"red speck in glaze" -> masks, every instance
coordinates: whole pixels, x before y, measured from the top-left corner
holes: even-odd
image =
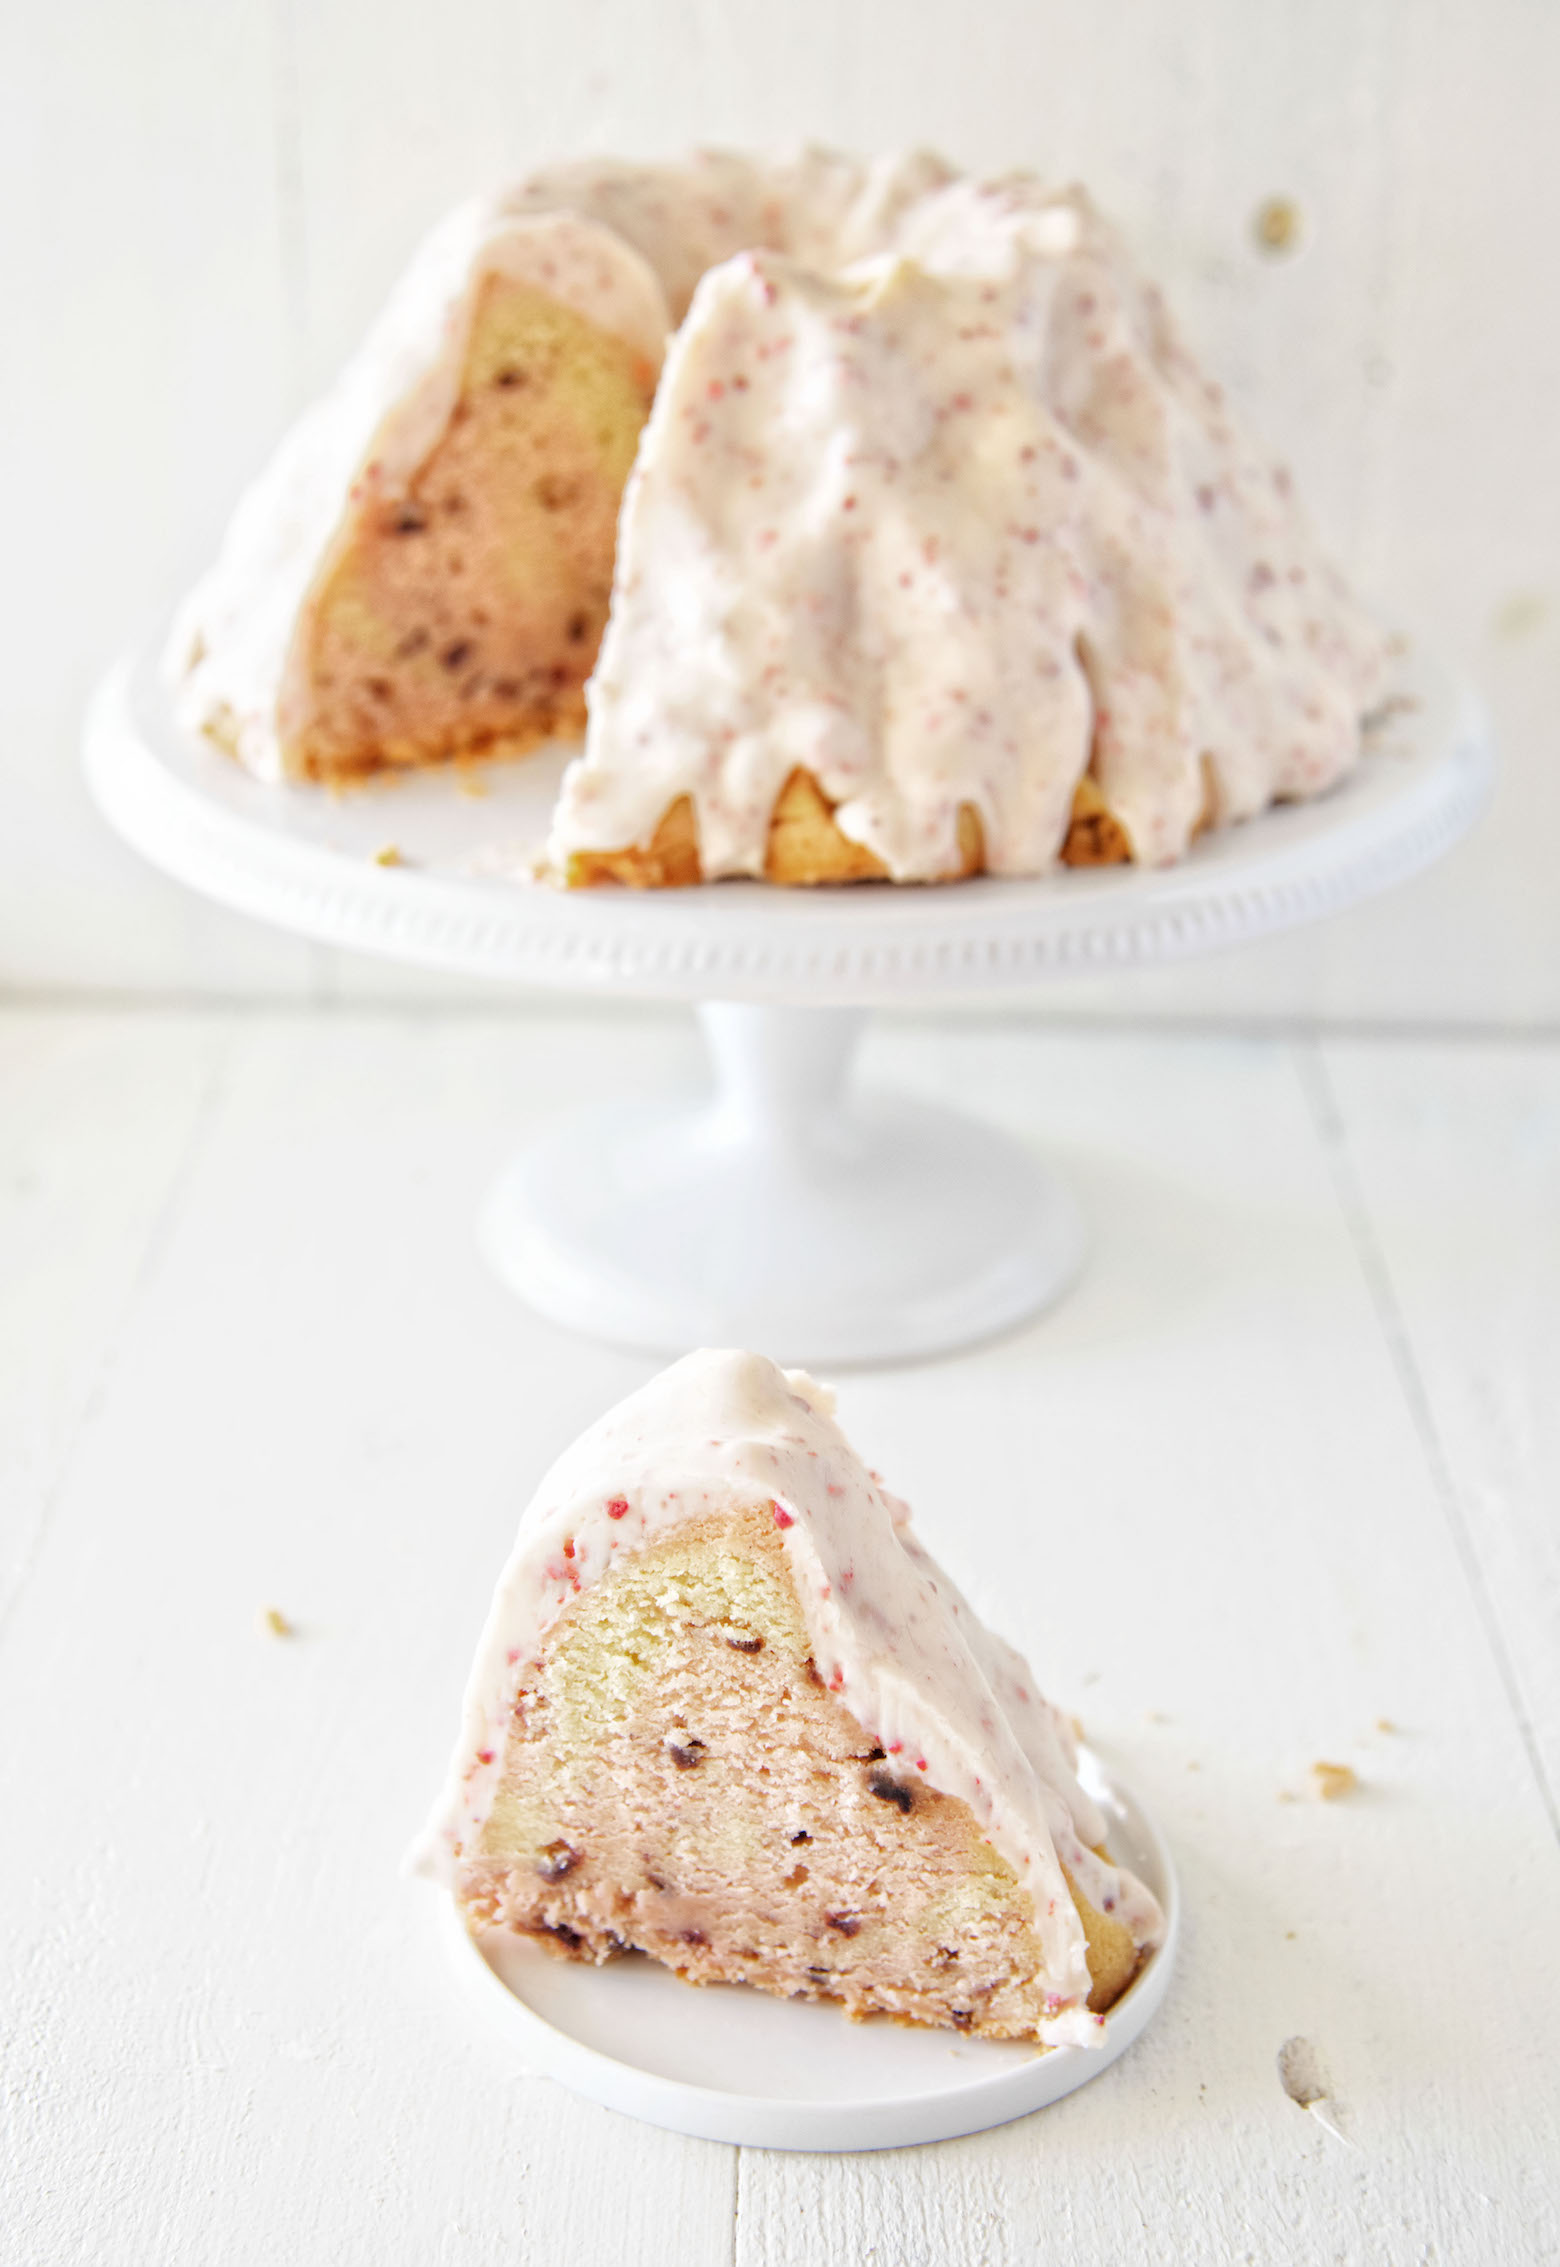
[[[772,1506],[776,1526],[782,1530],[790,1528],[795,1523],[792,1514],[776,1501]]]
[[[609,1500],[606,1507],[608,1515],[612,1520],[620,1520],[627,1515],[629,1508],[627,1500],[620,1495]]]
[[[566,1559],[571,1560],[575,1557],[575,1545],[572,1537],[564,1541],[563,1548],[563,1554]]]
[[[492,1765],[496,1752],[488,1747],[478,1751],[477,1761],[483,1765]]]
[[[927,1760],[923,1757],[917,1758],[915,1767],[921,1771],[926,1771],[928,1768]]]

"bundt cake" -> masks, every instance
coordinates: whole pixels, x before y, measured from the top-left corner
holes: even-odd
[[[1104,1819],[1078,1783],[1072,1727],[1039,1694],[1022,1659],[986,1628],[913,1536],[907,1511],[866,1471],[835,1423],[827,1390],[750,1353],[700,1352],[681,1360],[598,1422],[554,1465],[524,1517],[480,1644],[450,1778],[419,1854],[424,1869],[451,1884],[472,1932],[510,1931],[566,1958],[597,1963],[637,1949],[696,1983],[745,1983],[771,1993],[1038,2044],[1098,2043],[1106,2015],[1161,1934],[1151,1892],[1107,1854]]]
[[[238,512],[218,564],[181,611],[167,656],[181,716],[268,778],[325,779],[524,747],[586,729],[554,814],[547,866],[567,883],[668,886],[743,874],[794,883],[1042,874],[1058,863],[1172,862],[1200,831],[1327,788],[1354,764],[1383,673],[1384,641],[1317,550],[1283,472],[1247,441],[1083,192],[1048,193],[1026,175],[973,182],[924,154],[869,164],[814,151],[781,165],[710,154],[677,166],[561,166],[450,220],[431,238],[337,388],[301,421]]]

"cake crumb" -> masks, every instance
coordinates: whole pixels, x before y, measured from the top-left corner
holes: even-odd
[[[392,843],[384,846],[374,853],[374,864],[387,868],[400,866],[404,861],[399,847]]]
[[[1376,1721],[1376,1728],[1378,1732],[1387,1735],[1395,1735],[1398,1728],[1393,1720],[1385,1716],[1379,1716]]]
[[[295,1634],[294,1627],[285,1615],[276,1606],[266,1606],[260,1610],[258,1617],[260,1627],[265,1633],[278,1638],[288,1638]]]
[[[1259,249],[1271,255],[1280,255],[1294,250],[1299,240],[1301,225],[1299,209],[1291,198],[1272,195],[1257,207],[1252,224],[1253,235]]]
[[[1311,1767],[1318,1795],[1325,1801],[1336,1800],[1353,1792],[1359,1785],[1358,1776],[1349,1765],[1322,1760],[1315,1762]]]

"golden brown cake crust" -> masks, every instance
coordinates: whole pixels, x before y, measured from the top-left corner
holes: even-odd
[[[481,1849],[460,1868],[459,1893],[470,1925],[529,1935],[560,1956],[596,1962],[639,1948],[693,1982],[744,1981],[778,1995],[836,1999],[853,2015],[883,2014],[1010,2038],[1033,2038],[1047,1999],[1029,1898],[964,1803],[929,1788],[911,1765],[888,1758],[819,1678],[768,1504],[694,1524],[622,1562],[571,1606],[548,1638],[546,1662],[522,1684]],[[1135,1972],[1139,1956],[1123,1923],[1090,1907],[1069,1881],[1086,1933],[1095,2012],[1109,2007]]]
[[[873,852],[845,836],[833,817],[835,808],[810,772],[798,766],[787,778],[773,807],[766,846],[764,874],[768,881],[788,886],[822,886],[887,878],[887,870]],[[613,882],[636,888],[691,886],[703,881],[696,816],[690,799],[682,796],[664,813],[648,844],[614,851],[575,853],[565,876],[569,887],[590,887]],[[985,869],[984,831],[975,807],[965,803],[957,812],[959,866],[943,879],[966,879]]]
[[[834,819],[833,808],[811,773],[798,767],[786,781],[772,813],[765,860],[765,879],[788,886],[817,886],[886,878],[886,870],[874,853],[844,836]],[[614,883],[641,889],[692,886],[702,881],[696,815],[689,797],[681,797],[666,811],[647,845],[611,851],[575,853],[565,876],[570,887],[582,888]],[[1076,786],[1068,831],[1059,855],[1067,866],[1087,867],[1131,863],[1132,851],[1126,832],[1110,811],[1095,781],[1086,774]],[[959,865],[946,879],[966,879],[985,870],[985,847],[980,817],[973,805],[963,804],[958,813]]]
[[[1094,867],[1131,862],[1131,845],[1124,829],[1113,815],[1095,780],[1086,773],[1076,785],[1068,830],[1060,854],[1061,862],[1072,867]]]

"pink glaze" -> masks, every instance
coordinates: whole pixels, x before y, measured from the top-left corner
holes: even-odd
[[[705,274],[671,349],[623,507],[611,619],[590,688],[586,752],[565,777],[549,857],[647,842],[673,801],[693,801],[705,877],[762,873],[775,797],[797,766],[816,777],[844,834],[872,850],[896,880],[935,879],[960,869],[959,807],[978,811],[992,872],[1037,875],[1055,864],[1088,765],[1141,864],[1177,859],[1207,815],[1228,821],[1324,788],[1353,766],[1385,656],[1382,638],[1317,550],[1284,471],[1250,443],[1087,198],[1019,178],[949,184],[897,208],[879,258],[821,268],[777,251],[748,251]]]

